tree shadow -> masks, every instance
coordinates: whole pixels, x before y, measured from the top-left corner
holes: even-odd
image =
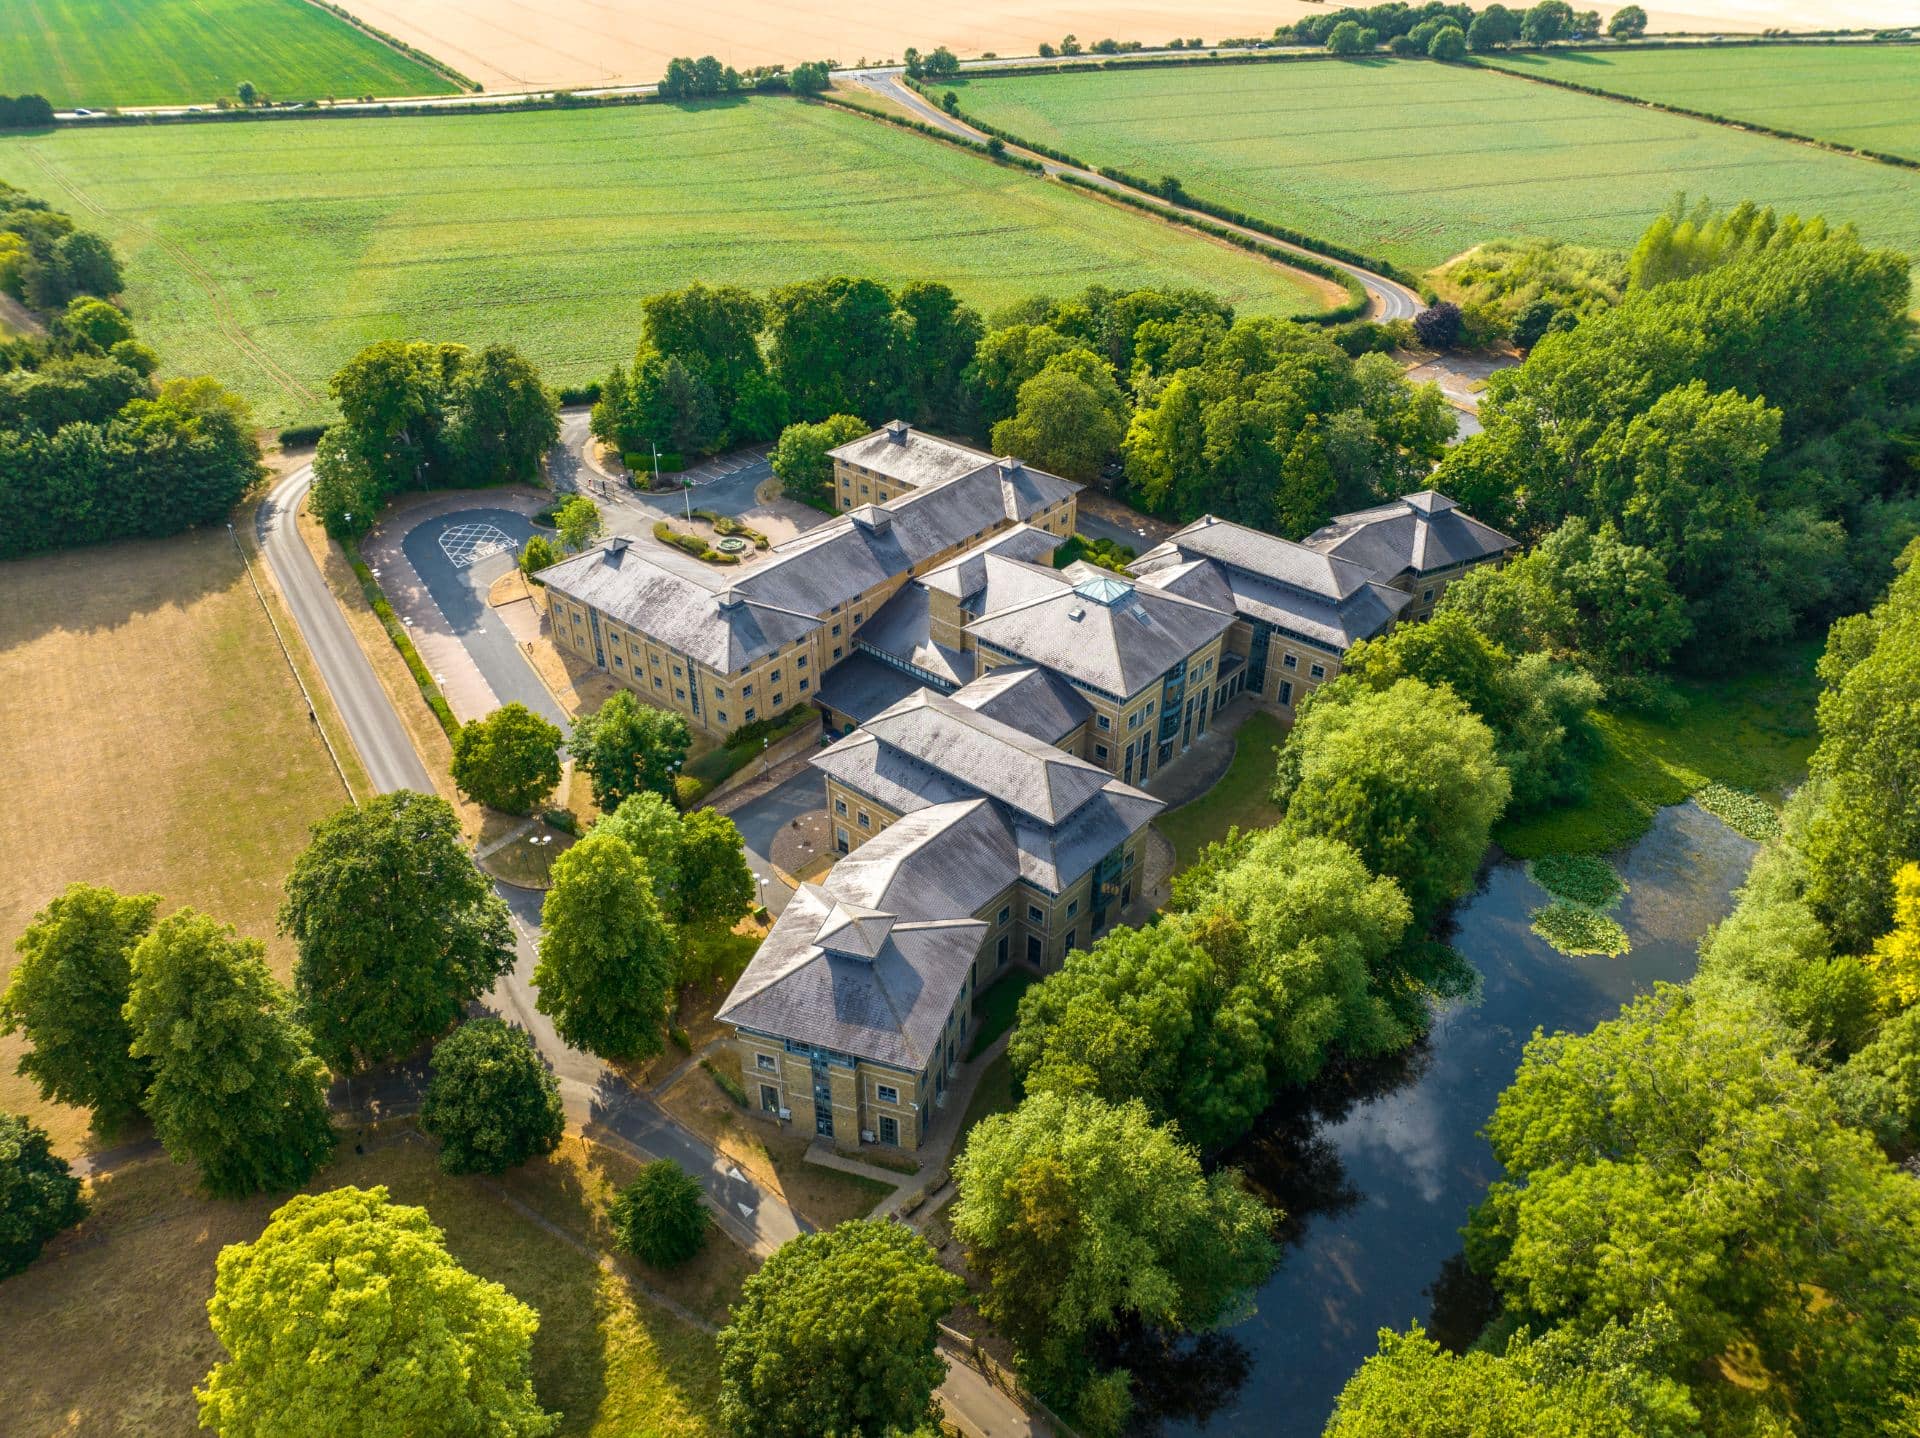
[[[90,638],[107,635],[142,617],[184,609],[247,585],[241,559],[223,526],[207,526],[165,538],[113,541],[0,561],[0,653],[60,633]],[[257,608],[257,600],[247,591],[241,597]],[[254,573],[266,584],[256,560]]]
[[[1457,1252],[1444,1261],[1436,1278],[1424,1291],[1433,1302],[1426,1328],[1435,1342],[1455,1353],[1464,1353],[1501,1311],[1502,1305],[1498,1292],[1490,1280],[1474,1272],[1468,1264],[1464,1252]]]
[[[1092,1359],[1100,1369],[1123,1368],[1130,1373],[1133,1404],[1126,1431],[1130,1438],[1156,1438],[1169,1423],[1203,1426],[1235,1398],[1251,1373],[1252,1355],[1243,1342],[1225,1332],[1211,1332],[1185,1337],[1174,1337],[1135,1322],[1095,1336]]]

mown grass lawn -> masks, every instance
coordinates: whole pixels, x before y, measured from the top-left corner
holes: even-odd
[[[1204,796],[1160,815],[1153,823],[1175,848],[1177,868],[1190,864],[1206,844],[1225,837],[1229,829],[1236,826],[1244,830],[1267,827],[1279,821],[1282,811],[1270,799],[1278,748],[1285,739],[1286,730],[1272,714],[1262,709],[1251,709],[1237,731],[1235,753],[1227,772]]]
[[[1523,75],[1540,76],[1780,129],[1847,146],[1920,159],[1920,46],[1865,44],[1779,46],[1681,46],[1668,49],[1534,52],[1484,57],[1482,62]]]
[[[1020,998],[1038,979],[1038,975],[1027,969],[1015,967],[1002,974],[981,996],[976,1006],[977,1027],[967,1056],[970,1060],[980,1055],[1013,1026]]]
[[[169,539],[108,546],[0,563],[0,769],[9,776],[11,817],[0,876],[0,983],[12,971],[15,942],[38,909],[76,880],[162,895],[162,913],[190,904],[268,943],[269,963],[286,978],[293,952],[273,931],[283,880],[314,824],[348,800],[228,536],[209,529]],[[36,1087],[14,1074],[21,1040],[0,1038],[0,1106],[48,1126],[62,1151],[75,1154],[88,1142],[85,1114],[41,1103]]]
[[[215,1203],[194,1192],[192,1172],[161,1159],[136,1166],[94,1185],[92,1216],[25,1273],[7,1281],[0,1309],[0,1348],[7,1356],[7,1432],[25,1434],[182,1434],[196,1431],[193,1386],[222,1354],[206,1322],[216,1259],[223,1245],[255,1239],[283,1197]],[[501,1283],[541,1314],[533,1355],[535,1388],[544,1407],[563,1412],[562,1434],[716,1436],[717,1367],[712,1337],[651,1302],[620,1267],[606,1272],[592,1257],[521,1215],[483,1180],[441,1174],[432,1144],[388,1134],[367,1140],[361,1153],[351,1138],[313,1187],[387,1185],[395,1201],[425,1206],[456,1259],[481,1276]],[[605,1180],[575,1140],[553,1158],[527,1166],[501,1183],[551,1222],[595,1244],[602,1235]],[[722,1236],[673,1295],[699,1312],[721,1312],[751,1263]]]
[[[11,0],[0,7],[0,93],[40,93],[58,108],[203,104],[234,95],[238,81],[251,81],[262,94],[281,100],[409,96],[452,92],[451,79],[305,0]]]
[[[1770,662],[1739,676],[1717,681],[1682,681],[1676,686],[1681,702],[1669,713],[1657,715],[1603,709],[1597,716],[1599,747],[1586,800],[1499,825],[1493,838],[1508,854],[1524,859],[1559,854],[1601,854],[1626,846],[1644,834],[1658,808],[1684,801],[1705,785],[1714,782],[1776,802],[1804,777],[1817,737],[1814,715],[1818,689],[1814,668],[1821,645],[1810,641],[1781,650]]]
[[[1290,314],[1322,306],[1300,276],[1245,252],[938,142],[848,113],[780,97],[701,105],[55,132],[0,139],[0,174],[107,233],[125,258],[134,321],[173,373],[212,373],[242,391],[270,425],[326,417],[326,380],[361,347],[378,339],[415,337],[520,346],[555,384],[581,384],[631,356],[647,295],[698,280],[762,289],[834,273],[945,281],[986,309],[1039,291],[1064,296],[1088,286],[1192,285],[1219,292],[1244,312]],[[235,333],[262,350],[269,366],[241,352]]]
[[[1920,173],[1521,80],[1491,69],[1383,59],[1312,61],[981,79],[953,83],[962,109],[1012,133],[1145,178],[1177,177],[1190,193],[1411,268],[1426,269],[1481,242],[1505,236],[1538,235],[1607,246],[1627,246],[1678,189],[1725,204],[1747,197],[1788,210],[1856,223],[1868,242],[1920,252]]]

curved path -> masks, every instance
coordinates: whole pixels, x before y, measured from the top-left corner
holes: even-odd
[[[1358,281],[1369,297],[1369,317],[1377,321],[1413,318],[1424,306],[1420,296],[1406,285],[1360,266],[1219,218],[1113,180],[1096,171],[1064,163],[1015,144],[1008,144],[1009,151],[1038,162],[1049,177],[1067,175],[1096,188],[1151,201],[1155,206],[1231,232],[1270,247],[1304,256],[1332,267]],[[910,111],[916,118],[972,143],[984,143],[991,137],[933,105],[903,81],[900,68],[873,68],[836,75]]]

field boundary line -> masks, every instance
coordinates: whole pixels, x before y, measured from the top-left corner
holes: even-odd
[[[56,183],[66,190],[80,207],[96,217],[122,223],[146,237],[167,254],[207,296],[217,328],[226,339],[294,399],[317,405],[321,400],[260,347],[232,316],[230,303],[223,289],[182,247],[141,222],[116,214],[97,202],[41,153],[38,147],[26,147],[26,153]]]
[[[376,40],[398,54],[422,64],[451,80],[464,90],[481,94],[485,89],[480,84],[430,53],[408,43],[372,25],[346,9],[327,0],[305,0],[311,7],[327,14]]]
[[[1642,108],[1651,109],[1768,138],[1805,145],[1832,154],[1905,169],[1920,170],[1920,157],[1912,157],[1853,147],[1754,121],[1750,121],[1549,76],[1530,74],[1473,57],[1467,63],[1474,68],[1520,80]],[[1708,47],[1699,46],[1704,53],[1713,53]],[[1674,45],[1663,49],[1683,49]]]

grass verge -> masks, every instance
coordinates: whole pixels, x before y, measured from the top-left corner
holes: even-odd
[[[1153,823],[1175,848],[1177,864],[1189,864],[1205,845],[1223,838],[1232,827],[1248,830],[1268,827],[1280,821],[1281,811],[1270,798],[1278,748],[1285,739],[1286,729],[1274,715],[1260,708],[1251,709],[1235,734],[1235,754],[1225,774],[1205,795],[1160,815]]]
[[[730,1242],[675,1276],[607,1264],[517,1212],[500,1194],[510,1191],[552,1224],[591,1243],[603,1227],[606,1195],[624,1169],[578,1141],[498,1182],[442,1175],[431,1144],[405,1138],[405,1127],[348,1141],[314,1187],[387,1185],[396,1201],[426,1206],[458,1261],[532,1305],[541,1314],[532,1357],[536,1389],[543,1406],[564,1413],[563,1434],[641,1434],[687,1438],[716,1434],[717,1370],[712,1337],[652,1303],[637,1282],[676,1286],[680,1301],[700,1312],[714,1312],[751,1264]],[[8,1431],[105,1435],[192,1432],[196,1421],[192,1387],[221,1355],[205,1318],[217,1256],[223,1245],[255,1239],[281,1197],[217,1203],[197,1196],[190,1171],[156,1159],[96,1182],[93,1215],[25,1274],[8,1281],[0,1315],[0,1348],[8,1354]]]

